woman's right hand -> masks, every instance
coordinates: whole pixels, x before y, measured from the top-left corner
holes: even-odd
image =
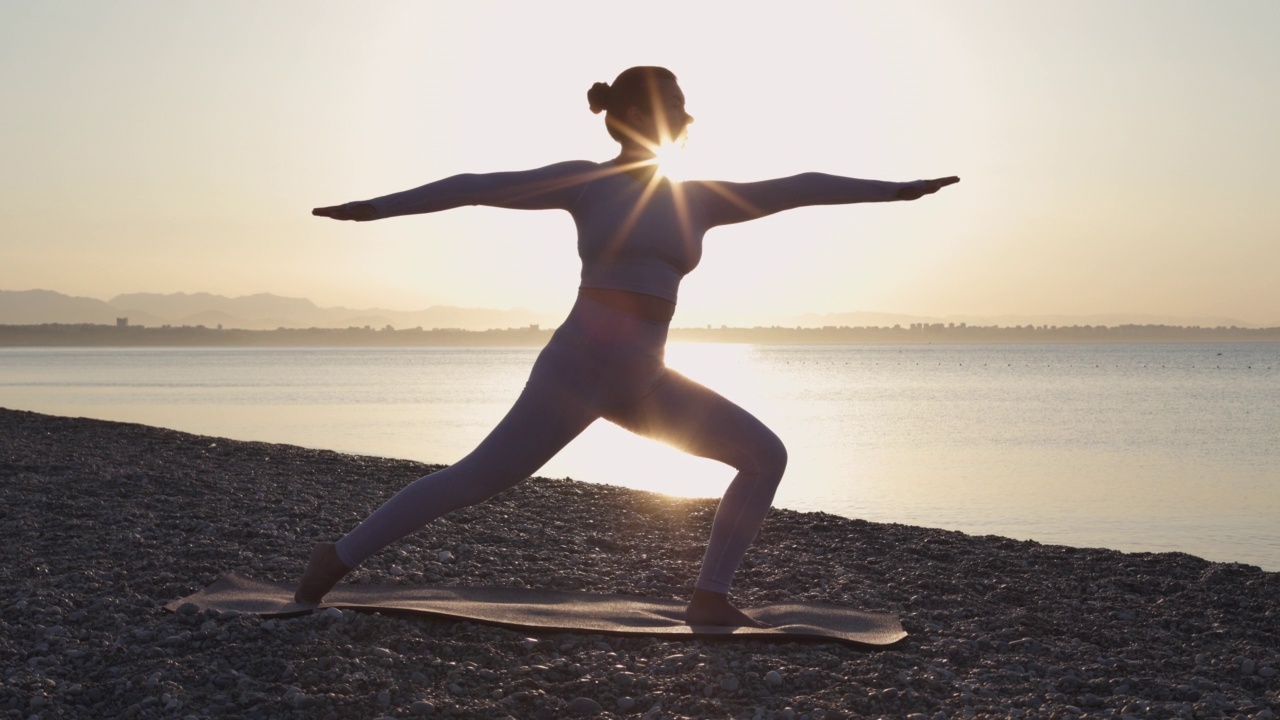
[[[935,193],[942,188],[959,182],[960,178],[956,176],[950,176],[942,178],[919,180],[905,184],[896,194],[896,199],[909,201],[918,199],[925,195]]]
[[[340,205],[314,208],[311,213],[316,216],[326,217],[337,220],[369,221],[373,219],[376,214],[376,210],[372,204],[364,202],[351,202]]]

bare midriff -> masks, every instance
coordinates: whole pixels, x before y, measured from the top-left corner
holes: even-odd
[[[647,322],[666,323],[673,317],[676,305],[670,301],[656,296],[628,291],[602,288],[579,288],[580,295]]]

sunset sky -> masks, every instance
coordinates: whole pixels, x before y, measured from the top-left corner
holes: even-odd
[[[752,324],[788,314],[869,311],[932,315],[1138,314],[1236,318],[1245,323],[1280,326],[1280,3],[1261,0],[787,2],[759,12],[737,2],[347,2],[222,0],[218,2],[6,0],[0,3],[0,290],[47,289],[104,299],[126,292],[271,293],[309,298],[322,305],[418,309],[437,304],[563,312],[573,299],[579,271],[568,214],[471,208],[368,224],[338,223],[309,216],[310,208],[389,193],[457,173],[531,168],[566,159],[607,160],[617,149],[584,99],[587,88],[636,63],[666,65],[678,75],[694,117],[686,154],[693,176],[747,181],[811,170],[893,181],[958,174],[964,182],[918,202],[804,209],[709,233],[702,265],[684,281],[677,323]]]

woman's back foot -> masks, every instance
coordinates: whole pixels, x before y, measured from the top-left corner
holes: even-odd
[[[317,543],[312,550],[307,567],[300,581],[294,597],[295,602],[311,604],[318,604],[338,581],[352,570],[341,561],[337,553],[335,543]]]
[[[727,598],[727,594],[695,589],[694,594],[685,612],[686,623],[690,625],[704,625],[761,628],[769,628],[768,624],[755,620],[731,604]]]

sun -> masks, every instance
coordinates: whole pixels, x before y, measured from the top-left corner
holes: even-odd
[[[673,141],[660,144],[654,151],[658,174],[674,182],[680,182],[689,178],[688,169],[688,157],[682,141]]]

